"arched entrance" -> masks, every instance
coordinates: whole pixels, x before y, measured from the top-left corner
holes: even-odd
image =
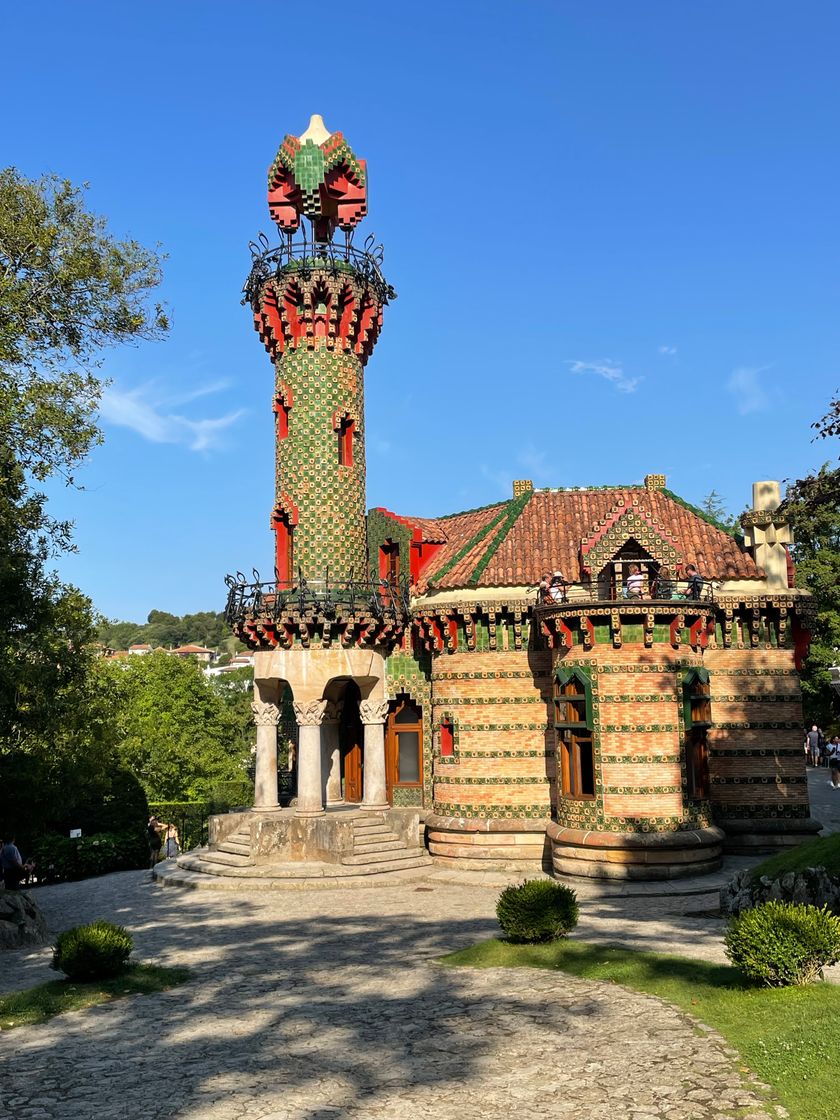
[[[339,743],[341,754],[341,766],[344,802],[361,803],[363,797],[364,745],[364,730],[359,711],[361,692],[355,681],[349,680],[345,686],[339,728]]]

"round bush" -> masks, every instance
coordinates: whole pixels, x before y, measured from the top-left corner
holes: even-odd
[[[505,888],[500,894],[496,909],[498,921],[507,939],[517,943],[535,943],[551,941],[564,936],[577,925],[579,910],[575,892],[568,887],[552,880],[529,880],[519,885]]]
[[[59,934],[54,948],[52,966],[56,970],[64,972],[69,979],[83,981],[109,978],[117,975],[126,968],[133,945],[133,938],[123,927],[101,920],[83,926],[75,927]]]
[[[773,900],[731,917],[725,937],[725,950],[728,957],[746,976],[767,986],[776,987],[807,984],[822,976],[822,968],[836,963],[840,957],[840,920],[825,908],[782,902]]]

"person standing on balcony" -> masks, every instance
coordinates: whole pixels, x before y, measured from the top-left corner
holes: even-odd
[[[687,599],[696,601],[701,599],[704,585],[704,581],[695,565],[689,563],[685,568],[687,582],[686,595]]]
[[[674,592],[674,586],[669,569],[666,565],[662,565],[657,575],[652,592],[652,598],[659,600],[669,600],[673,598]]]
[[[630,598],[637,599],[642,597],[644,586],[644,576],[638,564],[631,564],[630,569],[630,573],[627,578],[624,585],[624,597],[630,599]]]

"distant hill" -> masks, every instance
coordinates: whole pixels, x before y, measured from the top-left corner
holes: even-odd
[[[200,612],[179,616],[163,611],[151,610],[145,623],[113,620],[103,620],[99,627],[99,640],[108,648],[124,650],[133,644],[147,643],[154,647],[175,647],[191,643],[217,650],[223,649],[231,653],[245,648],[231,633],[225,624],[222,612]]]

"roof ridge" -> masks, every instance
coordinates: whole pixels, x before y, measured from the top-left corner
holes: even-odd
[[[496,524],[500,526],[490,543],[489,547],[477,564],[467,582],[476,584],[503,541],[521,514],[535,492],[530,489],[511,501],[505,514]]]
[[[473,548],[492,530],[501,522],[505,515],[508,505],[520,499],[509,499],[504,501],[498,517],[490,519],[487,524],[483,526],[439,569],[428,577],[427,584],[432,585],[438,580],[449,573],[460,561]],[[491,508],[491,506],[481,507],[483,509]],[[478,511],[464,511],[468,512],[480,512]]]

